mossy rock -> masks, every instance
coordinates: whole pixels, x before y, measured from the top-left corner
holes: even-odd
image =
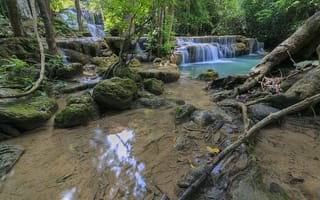
[[[129,66],[130,67],[140,67],[141,66],[141,62],[137,59],[135,58],[131,60],[130,59]]]
[[[180,123],[181,122],[185,121],[185,120],[189,119],[192,114],[196,109],[193,105],[189,104],[184,104],[186,105],[180,105],[176,107],[175,112],[175,116],[176,122]]]
[[[148,78],[143,81],[144,88],[148,91],[156,95],[159,95],[163,93],[164,89],[164,83],[160,80],[158,80],[154,78]]]
[[[206,71],[201,73],[198,77],[199,80],[210,81],[217,79],[219,77],[218,73],[210,69],[209,69]]]
[[[112,56],[108,57],[93,57],[91,60],[92,63],[98,66],[97,71],[98,74],[100,75],[104,75],[106,71],[107,71],[110,66],[118,62],[119,62],[119,57],[113,54]]]
[[[0,52],[0,59],[5,59],[11,57],[15,55],[18,58],[24,60],[29,59],[27,60],[32,60],[36,62],[38,62],[40,58],[39,55],[40,55],[39,50],[36,39],[35,38],[21,37],[23,38],[15,37],[9,37],[11,38],[6,38],[2,40],[0,40],[0,47],[1,45]]]
[[[66,66],[62,66],[57,68],[55,73],[56,77],[62,79],[66,79],[71,78],[82,73],[83,69],[82,64],[80,63],[73,63],[71,64]]]
[[[95,102],[89,93],[83,93],[85,94],[70,96],[67,100],[67,104],[65,108],[57,113],[55,119],[55,126],[58,127],[70,127],[79,125],[84,124],[93,119],[97,118],[99,114],[98,108]]]
[[[30,130],[40,126],[50,118],[56,110],[58,106],[56,100],[46,97],[35,97],[30,99],[19,102],[2,105],[0,107],[0,124],[8,124],[22,131]]]
[[[140,74],[142,78],[146,79],[147,78],[154,78],[162,81],[165,83],[169,83],[177,81],[180,77],[180,74],[178,70],[174,68],[164,68],[166,67],[159,69],[149,68],[151,69],[138,69],[138,73]]]
[[[137,93],[138,89],[136,84],[132,79],[115,77],[114,78],[105,80],[101,82],[94,87],[93,93],[93,97],[94,99],[98,104],[100,106],[107,109],[117,109],[122,110],[130,107],[132,103],[135,99],[137,97]]]
[[[138,73],[137,70],[126,67],[119,67],[115,70],[114,75],[114,76],[122,78],[128,78],[134,81],[135,82],[141,82],[142,78],[141,77]]]

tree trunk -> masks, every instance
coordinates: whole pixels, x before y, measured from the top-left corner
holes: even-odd
[[[37,3],[39,7],[41,17],[42,17],[44,23],[45,29],[45,33],[46,41],[48,45],[49,51],[52,54],[57,54],[57,49],[55,40],[55,36],[53,24],[53,20],[51,16],[50,6],[50,2],[47,0],[36,0]]]
[[[272,52],[265,56],[259,64],[252,69],[254,75],[243,84],[236,88],[233,93],[236,95],[245,92],[253,87],[268,73],[275,67],[282,63],[284,61],[291,57],[297,57],[301,56],[302,52],[301,51],[306,48],[312,48],[312,52],[316,51],[317,44],[311,46],[307,46],[311,44],[310,43],[319,41],[318,38],[320,34],[320,10],[312,16],[294,33],[288,38],[275,48]]]
[[[6,0],[7,5],[8,9],[8,15],[12,28],[15,37],[20,37],[25,35],[25,32],[23,30],[21,17],[18,6],[17,1],[18,0]]]
[[[83,26],[81,18],[82,16],[81,11],[80,4],[79,0],[75,0],[75,6],[77,14],[77,19],[79,31],[82,32],[83,30]]]

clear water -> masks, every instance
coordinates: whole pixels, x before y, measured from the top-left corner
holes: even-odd
[[[198,77],[198,75],[205,71],[209,69],[213,69],[215,71],[219,74],[219,77],[225,77],[230,75],[245,74],[249,72],[251,68],[258,64],[262,58],[262,56],[258,55],[248,55],[246,56],[238,57],[234,58],[230,58],[220,59],[213,62],[203,63],[192,63],[179,66],[180,71],[182,75],[186,76],[190,76],[194,78]]]

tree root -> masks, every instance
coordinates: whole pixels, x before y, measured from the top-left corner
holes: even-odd
[[[320,102],[320,93],[308,98],[307,98],[302,101],[299,102],[275,113],[273,113],[269,115],[253,126],[247,131],[243,132],[245,133],[239,137],[237,141],[236,141],[225,149],[219,154],[215,158],[208,168],[190,187],[185,190],[183,194],[179,197],[179,200],[186,200],[190,198],[191,196],[199,187],[206,179],[211,173],[211,171],[215,168],[218,163],[230,153],[232,152],[243,143],[256,134],[259,130],[263,128],[267,125],[289,114],[291,114],[299,111],[314,105]]]
[[[38,79],[35,83],[31,89],[25,92],[13,95],[0,96],[0,100],[2,98],[18,98],[29,95],[39,88],[42,81],[43,81],[45,74],[45,58],[44,49],[38,32],[37,27],[37,14],[35,6],[35,0],[31,0],[31,7],[33,15],[33,26],[34,30],[38,43],[40,51],[41,61],[41,67],[40,74]]]

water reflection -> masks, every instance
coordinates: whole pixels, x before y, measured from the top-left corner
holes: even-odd
[[[145,167],[144,163],[139,163],[133,155],[131,155],[132,149],[132,145],[130,144],[134,139],[135,134],[133,130],[124,130],[118,133],[109,135],[105,135],[101,129],[97,128],[95,131],[96,135],[90,142],[92,146],[99,149],[99,153],[98,158],[94,159],[94,163],[97,168],[98,172],[105,173],[109,176],[114,176],[111,178],[109,178],[112,186],[109,192],[109,198],[114,198],[121,189],[122,199],[126,199],[133,196],[137,198],[142,198],[146,190],[146,184],[141,174]],[[115,181],[112,184],[112,178]]]
[[[73,188],[63,193],[61,200],[74,200],[75,198],[74,196],[77,190],[76,187],[73,187]]]

